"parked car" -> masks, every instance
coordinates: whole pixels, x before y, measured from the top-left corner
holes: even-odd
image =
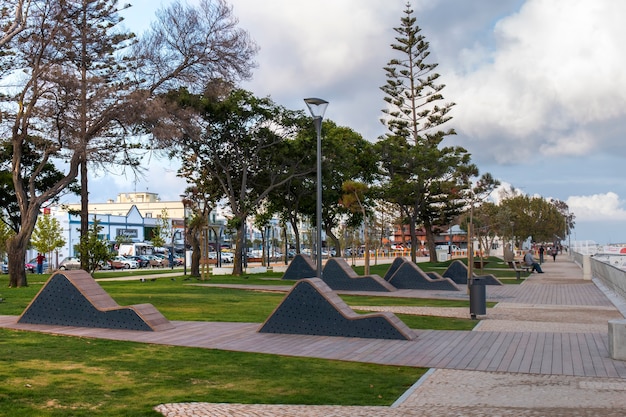
[[[152,267],[162,267],[166,265],[165,260],[165,259],[159,256],[155,255],[144,255],[149,261],[149,266]]]
[[[149,264],[149,259],[144,256],[128,256],[125,258],[134,260],[138,263],[138,267],[141,268],[147,267]]]
[[[228,252],[220,252],[221,261],[224,263],[232,263],[234,260],[234,256],[232,253]],[[217,252],[208,252],[208,258],[214,260],[218,259],[217,258]]]
[[[123,268],[124,269],[137,269],[138,265],[137,261],[121,256],[118,255],[113,258],[111,264],[114,268],[119,269]]]
[[[67,257],[63,259],[59,265],[59,269],[62,270],[80,269],[81,265],[80,259],[76,257]]]
[[[227,263],[233,263],[234,261],[234,254],[229,252],[220,252],[222,262]]]
[[[8,263],[6,262],[2,262],[0,266],[2,275],[3,274],[8,274]]]

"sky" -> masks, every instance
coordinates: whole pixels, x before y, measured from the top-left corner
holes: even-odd
[[[626,41],[626,26],[622,21],[626,13],[626,2],[607,0],[411,0],[417,22],[430,46],[429,63],[436,63],[445,101],[456,103],[451,113],[453,119],[444,126],[456,129],[457,135],[445,138],[444,145],[458,145],[468,149],[481,174],[489,172],[506,187],[513,187],[525,194],[565,201],[576,218],[571,240],[593,240],[599,244],[626,242],[626,180],[619,167],[626,162],[626,55],[622,52]],[[387,131],[380,121],[384,104],[381,87],[385,82],[384,65],[396,56],[391,48],[406,7],[406,0],[229,0],[241,28],[247,30],[259,47],[252,79],[240,85],[258,96],[269,96],[277,103],[291,109],[305,110],[304,97],[320,97],[330,102],[324,118],[351,128],[373,142]],[[115,199],[118,193],[137,191],[157,192],[163,200],[178,200],[186,185],[176,174],[178,162],[153,158],[145,163],[148,170],[144,178],[107,174],[90,180],[91,202]],[[131,0],[132,7],[124,13],[126,25],[138,35],[148,28],[156,10],[171,3],[164,0]]]

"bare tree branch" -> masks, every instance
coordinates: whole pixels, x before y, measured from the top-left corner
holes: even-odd
[[[16,36],[23,31],[26,27],[29,9],[31,4],[31,0],[17,0],[15,7],[14,15],[12,23],[9,25],[0,38],[0,48],[7,44]]]

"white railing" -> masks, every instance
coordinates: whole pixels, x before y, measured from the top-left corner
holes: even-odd
[[[591,272],[592,276],[600,280],[609,288],[626,300],[626,271],[604,262],[599,261],[590,257],[591,267]]]
[[[626,299],[626,271],[616,267],[608,263],[602,262],[588,255],[575,252],[571,252],[574,262],[580,266],[586,274],[588,270],[592,277],[600,280],[604,285],[624,299]]]

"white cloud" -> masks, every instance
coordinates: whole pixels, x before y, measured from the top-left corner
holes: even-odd
[[[621,52],[626,35],[626,27],[618,17],[626,14],[626,3],[607,0],[590,1],[582,0],[528,0],[518,12],[502,19],[495,25],[496,47],[489,60],[484,61],[474,72],[455,75],[449,84],[458,98],[457,122],[460,131],[483,142],[496,141],[518,142],[522,140],[544,155],[563,155],[580,154],[594,147],[598,150],[603,134],[591,135],[584,128],[591,124],[623,118],[626,114],[626,76],[623,69],[626,64],[626,57]],[[476,56],[485,57],[484,47],[476,45]],[[498,159],[503,160],[497,145],[494,150]],[[471,51],[462,51],[460,56],[471,56]]]
[[[176,175],[180,165],[180,161],[175,159],[159,158],[154,155],[146,155],[142,160],[142,170],[138,175],[129,169],[119,172],[104,172],[93,169],[89,172],[90,177],[89,181],[90,197],[91,202],[103,202],[109,199],[115,199],[119,193],[138,192],[149,192],[158,194],[161,200],[168,201],[177,201],[187,186],[186,181]],[[79,201],[79,196],[72,196],[66,200]]]
[[[359,0],[303,2],[294,3],[293,0],[273,0],[269,2],[260,2],[256,0],[235,0],[234,12],[240,19],[241,27],[249,31],[261,48],[258,57],[259,68],[255,73],[253,84],[274,95],[293,90],[304,85],[316,89],[336,83],[338,80],[348,78],[368,67],[363,65],[372,58],[372,45],[378,44],[384,39],[387,46],[392,38],[380,36],[386,31],[390,31],[391,27],[381,26],[379,22],[382,16],[399,15],[397,10],[384,1],[369,2],[365,8]]]
[[[545,143],[539,145],[539,149],[542,154],[546,156],[576,156],[585,155],[593,151],[595,137],[586,130],[578,130],[570,134],[566,134],[560,135],[556,134],[546,139]]]
[[[598,194],[586,196],[572,196],[568,198],[566,202],[569,206],[570,210],[576,217],[576,221],[622,221],[626,220],[625,202],[620,200],[619,195],[613,192],[608,192],[603,194]]]
[[[575,215],[577,221],[589,221],[593,222],[598,221],[607,222],[616,221],[626,221],[626,202],[620,200],[619,195],[613,192],[606,192],[608,193],[582,196],[570,196],[565,202],[568,206],[571,213]],[[506,182],[502,182],[490,195],[490,200],[498,204],[504,199],[514,195],[525,195],[523,191]],[[537,198],[542,196],[535,195]]]

